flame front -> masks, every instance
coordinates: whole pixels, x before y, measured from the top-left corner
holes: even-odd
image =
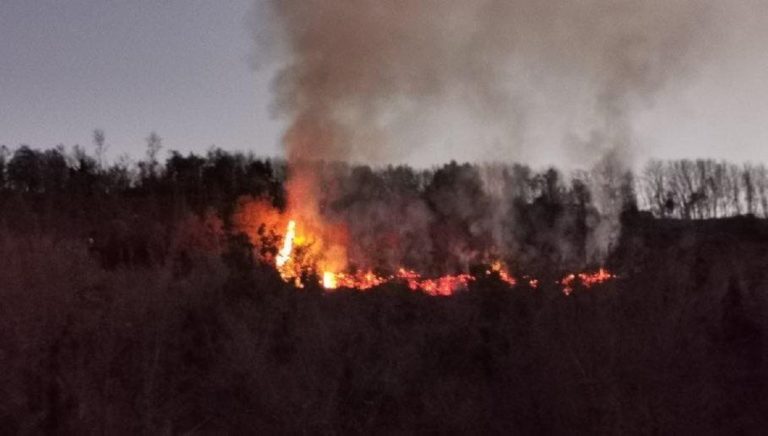
[[[367,290],[388,283],[397,281],[404,283],[413,291],[419,291],[432,296],[450,296],[458,290],[467,288],[477,278],[468,274],[447,275],[434,278],[425,278],[415,271],[401,268],[393,275],[386,276],[378,275],[372,271],[349,273],[338,272],[328,269],[313,269],[317,271],[322,271],[320,275],[320,285],[327,290],[345,289]],[[288,282],[292,281],[299,287],[304,287],[294,269],[290,267],[296,236],[296,229],[297,225],[295,220],[289,220],[281,249],[276,257],[275,264],[284,280]],[[557,282],[566,296],[573,293],[577,280],[585,289],[615,279],[615,275],[602,268],[594,273],[570,273]],[[500,280],[511,287],[517,286],[518,280],[510,274],[501,261],[494,261],[486,272],[487,276],[494,275]],[[530,288],[537,289],[540,280],[525,276],[523,278]]]
[[[596,273],[589,273],[569,274],[559,282],[563,287],[563,292],[565,295],[569,295],[573,292],[576,281],[578,280],[584,288],[589,288],[595,285],[604,283],[618,277],[603,268],[600,268]]]
[[[276,211],[263,221],[270,222],[270,226],[285,224],[284,234],[280,242],[280,248],[273,258],[265,257],[265,261],[273,264],[284,281],[302,289],[305,285],[301,277],[318,277],[318,284],[327,290],[350,289],[363,291],[393,282],[405,284],[409,289],[433,296],[449,296],[460,290],[466,289],[479,278],[466,273],[433,277],[424,277],[416,271],[403,267],[398,268],[395,273],[387,275],[368,270],[347,271],[345,243],[327,239],[344,233],[324,224],[319,220],[314,220],[311,226],[307,226],[295,219],[286,219]],[[556,282],[566,296],[572,294],[577,284],[583,288],[589,288],[617,278],[617,276],[602,268],[595,273],[571,273]],[[511,288],[523,283],[530,289],[539,289],[540,280],[524,275],[519,279],[513,276],[501,261],[492,261],[485,272],[485,276],[497,278]],[[313,234],[313,229],[321,231],[321,235]],[[260,211],[265,208],[256,208]]]

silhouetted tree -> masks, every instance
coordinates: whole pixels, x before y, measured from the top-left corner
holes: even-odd
[[[69,169],[65,158],[63,145],[58,147],[57,149],[47,150],[40,156],[42,190],[51,193],[58,192],[62,192],[66,191],[66,187]]]
[[[158,175],[158,168],[159,164],[158,159],[158,154],[162,147],[162,139],[154,130],[146,139],[147,148],[146,153],[147,160],[140,163],[141,176],[142,180],[154,182]]]
[[[699,159],[701,160],[657,161],[650,161],[644,169],[643,176],[639,181],[641,208],[647,208],[657,216],[684,219],[712,219],[738,215],[743,212],[768,218],[768,202],[767,193],[768,179],[765,166],[760,164],[750,164],[739,166],[730,163]]]
[[[99,189],[98,176],[98,166],[96,161],[91,157],[87,153],[82,147],[74,146],[69,167],[69,178],[71,185],[76,193],[87,195],[91,195]]]
[[[40,152],[33,150],[28,145],[24,145],[15,151],[12,158],[8,164],[8,179],[12,186],[17,190],[25,192],[35,192],[41,189],[43,184],[41,169],[41,159]]]
[[[130,157],[124,154],[119,157],[116,162],[107,169],[105,177],[106,177],[107,191],[114,193],[126,193],[135,183],[135,177]]]
[[[204,158],[191,154],[185,157],[176,151],[172,151],[170,157],[166,160],[165,169],[165,180],[173,186],[173,191],[176,196],[180,196],[194,204],[202,200],[204,193],[203,172],[206,161]]]
[[[104,130],[100,129],[95,129],[93,132],[93,140],[95,149],[95,153],[99,171],[104,171],[104,160],[105,154],[107,150],[106,139]]]
[[[8,148],[4,145],[0,145],[0,190],[6,189],[7,179],[7,163],[9,152]]]
[[[490,199],[484,191],[479,173],[476,168],[468,164],[460,165],[452,161],[435,172],[430,184],[425,187],[424,197],[435,217],[430,229],[435,257],[443,259],[437,264],[446,266],[449,270],[458,271],[467,270],[471,263],[483,261],[480,255],[489,252],[493,244],[491,232],[487,221],[490,214]]]

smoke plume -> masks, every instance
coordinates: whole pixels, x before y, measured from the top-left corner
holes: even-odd
[[[259,32],[261,42],[282,64],[274,82],[274,111],[290,122],[283,141],[293,173],[287,185],[291,214],[315,222],[328,189],[306,160],[374,163],[463,160],[526,161],[543,150],[559,158],[548,160],[565,167],[594,167],[597,175],[594,200],[603,218],[589,229],[588,258],[603,258],[620,235],[619,215],[623,206],[615,189],[631,164],[637,144],[633,123],[639,111],[651,107],[661,91],[683,85],[711,55],[712,41],[718,38],[719,5],[713,0],[315,0],[260,0],[256,12],[270,24]],[[492,198],[495,219],[472,222],[473,238],[493,235],[498,247],[507,247],[505,232],[520,225],[506,196]],[[466,253],[481,252],[474,248],[451,244],[435,250],[449,251],[462,260]],[[382,203],[383,221],[391,220],[387,205]],[[549,245],[562,246],[555,231]],[[368,217],[360,223],[377,222]]]
[[[555,134],[572,152],[567,155],[589,164],[593,156],[612,148],[628,155],[633,144],[632,112],[652,103],[658,92],[673,81],[687,76],[704,57],[716,4],[709,0],[481,0],[469,2],[461,0],[261,0],[259,14],[269,14],[271,27],[265,32],[286,63],[275,80],[275,111],[291,120],[284,139],[288,158],[376,162],[406,160],[439,136],[448,159],[455,148],[468,149],[491,145],[506,152],[501,157],[518,161],[539,144],[525,133],[529,122],[547,123],[547,107],[554,106],[563,118],[573,120]]]

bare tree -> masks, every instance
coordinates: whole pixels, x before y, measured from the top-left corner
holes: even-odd
[[[93,132],[93,140],[95,148],[96,157],[99,171],[103,171],[104,165],[104,157],[106,152],[108,148],[105,141],[106,140],[105,133],[103,129],[95,129]]]
[[[665,166],[663,162],[659,160],[652,160],[645,166],[640,181],[642,187],[638,190],[641,196],[641,207],[649,209],[653,213],[658,216],[664,217],[668,214],[667,201],[667,178],[665,172]]]
[[[757,201],[760,207],[759,217],[768,218],[768,172],[763,164],[761,164],[754,167],[754,172],[753,179],[756,191]]]
[[[755,187],[753,181],[752,174],[753,170],[751,164],[744,164],[742,171],[742,181],[744,185],[745,199],[746,213],[751,215],[755,213]]]
[[[149,174],[151,177],[155,177],[157,172],[158,160],[158,154],[162,147],[162,139],[157,133],[153,131],[146,139],[147,145],[147,155],[149,168]]]
[[[728,163],[727,170],[730,192],[729,202],[731,206],[731,215],[740,215],[743,209],[742,194],[742,184],[743,180],[741,176],[741,170],[735,165]]]
[[[750,164],[738,165],[726,162],[717,162],[708,158],[694,161],[684,160],[663,162],[659,161],[650,161],[644,169],[642,178],[638,180],[638,191],[642,207],[661,217],[671,217],[681,219],[715,219],[738,215],[745,213],[768,218],[768,171],[764,165]]]

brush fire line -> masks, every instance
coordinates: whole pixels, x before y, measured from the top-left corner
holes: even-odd
[[[282,242],[282,246],[274,260],[274,264],[283,280],[300,288],[305,287],[299,271],[308,268],[319,273],[321,287],[327,290],[348,289],[363,291],[394,282],[406,284],[409,289],[432,296],[452,296],[455,292],[467,289],[470,283],[478,280],[475,276],[468,274],[446,275],[433,278],[424,277],[415,271],[400,267],[395,275],[379,275],[370,270],[365,270],[348,273],[323,268],[321,261],[316,265],[300,265],[301,262],[294,258],[294,250],[303,244],[297,243],[297,222],[289,219]],[[557,282],[566,296],[571,295],[577,285],[588,288],[613,280],[617,277],[602,267],[597,272],[591,273],[582,272],[569,274]],[[512,276],[500,261],[494,261],[485,273],[489,276],[494,275],[510,287],[516,287],[520,281]],[[540,280],[526,276],[522,279],[533,289],[538,288]],[[303,237],[302,241],[315,239]]]

